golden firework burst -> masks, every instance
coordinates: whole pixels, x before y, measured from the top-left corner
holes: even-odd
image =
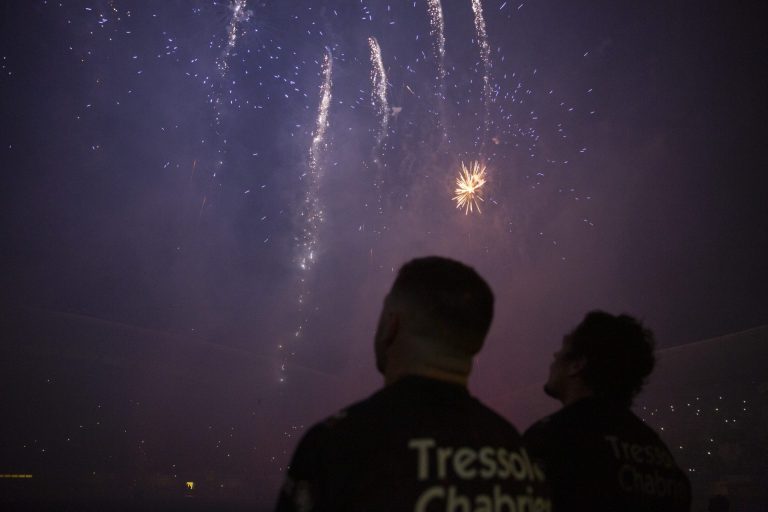
[[[477,161],[473,161],[468,168],[462,161],[460,175],[456,180],[455,196],[453,198],[457,203],[457,208],[465,208],[465,214],[467,214],[475,209],[481,214],[480,203],[484,201],[480,193],[486,182],[486,166]]]

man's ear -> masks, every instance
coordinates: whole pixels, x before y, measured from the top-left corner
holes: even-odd
[[[567,365],[567,376],[571,377],[575,376],[581,373],[585,369],[587,365],[587,361],[586,357],[581,356],[568,360]]]
[[[396,338],[400,327],[400,319],[398,314],[392,311],[388,311],[385,315],[381,329],[381,339],[384,348],[389,348]]]

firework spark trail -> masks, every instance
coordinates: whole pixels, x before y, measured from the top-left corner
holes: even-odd
[[[232,13],[227,29],[227,42],[216,64],[221,76],[225,75],[229,67],[228,60],[237,43],[237,31],[239,24],[243,21],[247,21],[252,13],[245,9],[246,4],[246,0],[233,0],[230,9]]]
[[[428,10],[430,18],[431,29],[430,33],[434,40],[434,49],[438,63],[438,76],[441,86],[444,84],[446,74],[444,65],[445,51],[444,21],[443,13],[440,0],[428,0]]]
[[[210,100],[214,107],[215,115],[215,122],[217,126],[221,123],[222,113],[221,108],[222,102],[222,91],[223,87],[229,67],[229,60],[232,53],[236,46],[238,37],[238,30],[240,23],[249,19],[253,12],[246,9],[246,0],[233,0],[229,8],[232,14],[227,29],[227,38],[226,43],[220,55],[216,60],[216,66],[219,73],[220,83],[218,89],[212,93]]]
[[[371,100],[379,118],[379,132],[377,136],[377,152],[383,140],[387,135],[389,115],[389,109],[387,97],[387,78],[383,63],[380,47],[375,37],[369,37],[370,57],[372,67],[371,72],[372,87]]]
[[[239,24],[249,19],[253,12],[245,9],[247,0],[233,0],[229,7],[231,14],[227,28],[227,40],[220,54],[216,59],[215,63],[218,74],[218,80],[206,77],[203,83],[209,86],[208,101],[212,108],[214,117],[212,128],[218,138],[219,145],[216,150],[218,156],[214,164],[210,179],[215,179],[224,164],[227,152],[227,139],[222,133],[221,126],[223,117],[224,93],[226,89],[227,72],[229,68],[229,59],[237,43]],[[198,220],[202,217],[207,201],[205,197],[202,202]],[[211,47],[214,44],[212,40]]]
[[[378,211],[379,215],[383,215],[384,211],[383,206],[383,192],[384,180],[381,157],[381,146],[387,134],[390,111],[387,98],[387,78],[384,66],[380,47],[375,37],[369,37],[368,41],[370,50],[372,91],[371,92],[371,101],[379,119],[379,130],[376,139],[376,143],[372,152],[372,160],[376,164],[378,174],[376,178],[375,185],[378,190]]]
[[[465,208],[465,215],[473,211],[473,207],[477,209],[478,213],[482,213],[480,207],[479,203],[484,201],[481,195],[481,191],[486,182],[486,166],[474,160],[468,168],[462,161],[460,174],[456,181],[455,196],[453,198],[457,203],[456,208]]]
[[[309,182],[307,187],[302,214],[304,224],[299,242],[299,258],[298,262],[301,270],[305,271],[310,269],[314,261],[318,241],[317,236],[318,229],[324,215],[318,196],[323,168],[320,161],[321,156],[325,147],[325,136],[328,125],[328,118],[331,99],[332,75],[332,56],[330,50],[326,51],[322,67],[323,81],[320,91],[320,100],[315,128],[309,152],[309,159],[308,172],[302,175],[302,179],[308,178]]]
[[[430,19],[431,28],[430,33],[434,42],[434,52],[437,60],[438,70],[438,74],[437,78],[440,109],[440,122],[444,138],[447,138],[447,127],[445,106],[445,83],[446,73],[444,59],[445,61],[445,46],[444,25],[443,12],[440,0],[428,0],[428,11]]]
[[[316,123],[309,151],[308,171],[301,176],[302,180],[308,179],[301,215],[303,224],[300,234],[297,238],[297,261],[300,273],[299,282],[298,306],[301,319],[294,334],[296,338],[300,337],[307,322],[307,318],[304,314],[304,308],[309,295],[307,275],[315,263],[318,244],[318,234],[320,225],[324,219],[324,214],[320,200],[319,193],[323,172],[321,159],[326,147],[325,137],[329,122],[329,109],[331,104],[332,76],[332,55],[330,49],[326,49],[322,67],[323,81],[320,90],[320,98]],[[281,343],[277,347],[282,354],[281,374],[280,381],[284,383],[287,360],[293,353],[287,354],[285,345]]]
[[[485,21],[483,15],[481,0],[472,0],[472,7],[474,14],[474,21],[477,39],[480,51],[480,55],[483,66],[483,102],[485,111],[484,116],[484,126],[483,145],[485,144],[490,125],[490,104],[492,92],[491,83],[491,52],[486,30]]]

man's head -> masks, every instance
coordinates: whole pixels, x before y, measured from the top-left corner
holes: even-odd
[[[640,391],[655,364],[653,333],[632,317],[627,315],[616,316],[600,311],[594,311],[587,314],[583,321],[569,334],[564,337],[562,348],[554,356],[545,390],[547,394],[567,404],[585,396],[593,395],[628,406]]]
[[[377,368],[389,381],[407,373],[425,373],[424,370],[468,375],[473,356],[481,349],[492,320],[494,298],[488,284],[471,268],[459,262],[441,257],[426,257],[412,260],[401,267],[391,290],[385,299],[375,338],[375,351]]]

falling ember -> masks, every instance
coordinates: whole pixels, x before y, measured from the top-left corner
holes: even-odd
[[[475,160],[468,168],[462,161],[460,174],[456,181],[456,186],[454,199],[457,203],[457,208],[465,208],[465,215],[477,209],[478,213],[481,213],[479,202],[484,201],[481,195],[481,191],[486,182],[486,166]]]

